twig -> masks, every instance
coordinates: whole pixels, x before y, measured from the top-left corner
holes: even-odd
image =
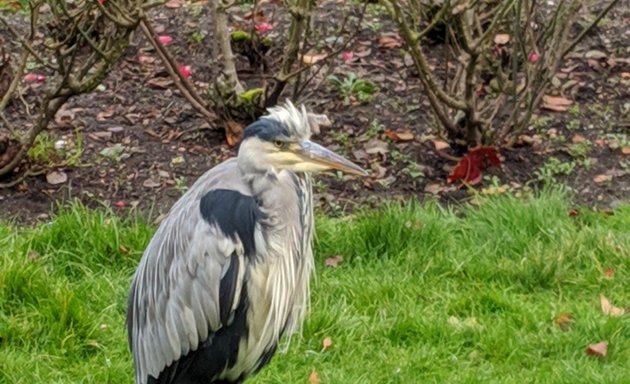
[[[5,115],[2,109],[0,109],[0,117],[9,131],[13,137],[18,137],[17,131],[13,126],[8,120]]]
[[[5,25],[10,32],[20,43],[30,54],[34,56],[37,61],[44,66],[56,72],[59,68],[59,67],[48,62],[39,55],[31,45],[31,44],[22,37],[22,34],[18,33],[4,18],[5,17],[0,16],[0,22]]]
[[[466,108],[465,103],[446,94],[437,84],[431,73],[426,57],[419,47],[417,39],[405,20],[397,1],[393,0],[386,0],[391,6],[393,10],[395,19],[407,44],[413,59],[420,73],[420,78],[427,89],[427,93],[432,93],[436,96],[436,100],[438,99],[451,108],[462,110]]]
[[[620,1],[618,0],[612,0],[597,16],[594,21],[583,30],[562,52],[560,56],[562,58],[567,54],[574,49],[577,44],[591,31],[612,8],[614,6]]]
[[[30,171],[30,170],[25,172],[16,179],[12,181],[5,183],[0,183],[0,189],[6,189],[11,188],[19,184],[24,181],[27,177],[37,176],[45,173],[45,170]]]
[[[152,28],[147,19],[143,18],[140,25],[143,32],[151,44],[156,50],[167,71],[177,87],[182,94],[196,110],[209,120],[212,121],[216,120],[216,115],[209,110],[190,82],[179,71],[177,63],[170,53],[156,38],[155,32]]]
[[[5,109],[5,108],[20,82],[21,82],[26,64],[29,56],[29,51],[24,51],[17,67],[17,71],[12,75],[14,75],[8,89],[0,102],[0,112]]]

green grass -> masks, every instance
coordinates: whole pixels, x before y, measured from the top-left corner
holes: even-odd
[[[286,354],[279,354],[251,383],[305,383],[315,367],[322,383],[619,383],[630,378],[630,318],[604,316],[599,305],[599,294],[605,294],[616,306],[627,307],[630,290],[630,206],[621,207],[611,216],[583,211],[577,218],[568,217],[569,201],[556,193],[530,199],[493,198],[476,207],[468,206],[450,212],[435,204],[396,206],[359,213],[350,219],[318,218],[317,277],[313,285],[312,307],[302,335],[294,337]],[[0,383],[132,383],[132,366],[124,328],[126,297],[131,274],[153,230],[139,218],[122,219],[104,211],[91,211],[76,205],[63,210],[52,222],[32,229],[0,224]],[[610,342],[608,357],[600,358],[585,356],[586,345],[606,339]],[[566,311],[574,319],[565,331],[553,322],[555,318]],[[341,255],[345,261],[336,268],[323,267],[326,256]],[[322,339],[330,336],[333,346],[322,352]],[[605,277],[606,268],[614,269],[614,277]]]

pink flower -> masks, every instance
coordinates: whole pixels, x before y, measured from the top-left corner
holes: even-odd
[[[342,54],[342,58],[344,61],[348,61],[352,59],[353,59],[354,55],[353,52],[345,52]]]
[[[32,73],[28,73],[24,76],[24,80],[28,82],[44,82],[46,81],[46,77],[43,75],[38,74],[34,73],[30,72]]]
[[[255,30],[259,32],[260,33],[265,33],[270,31],[274,28],[273,27],[271,24],[265,22],[255,25]]]
[[[531,53],[529,56],[529,59],[530,63],[536,63],[539,59],[539,55],[535,53]]]
[[[182,75],[182,76],[187,77],[189,77],[192,73],[192,69],[190,66],[186,65],[181,65],[177,67],[179,68],[178,69]]]
[[[166,35],[162,35],[158,36],[158,39],[161,44],[166,45],[172,42],[173,40],[174,39],[170,36]]]
[[[121,209],[125,207],[125,205],[124,201],[119,201],[115,203],[115,205],[117,208],[121,208]]]

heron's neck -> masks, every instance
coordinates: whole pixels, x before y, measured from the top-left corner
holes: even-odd
[[[272,172],[260,173],[246,177],[252,191],[252,193],[263,210],[277,216],[281,220],[287,217],[295,217],[300,214],[300,210],[311,210],[312,198],[310,176],[305,174],[297,174],[287,171],[282,171],[277,173]]]

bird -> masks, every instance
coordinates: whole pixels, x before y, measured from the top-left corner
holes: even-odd
[[[256,373],[269,362],[281,342],[300,329],[309,303],[309,282],[314,263],[312,245],[314,226],[311,174],[332,170],[360,176],[367,175],[365,170],[334,152],[310,140],[311,133],[324,115],[310,114],[303,105],[299,109],[287,100],[284,104],[269,108],[266,114],[245,128],[237,155],[217,165],[202,175],[172,207],[159,226],[142,255],[132,280],[128,300],[126,321],[129,345],[134,362],[136,384],[176,384],[241,383]]]

